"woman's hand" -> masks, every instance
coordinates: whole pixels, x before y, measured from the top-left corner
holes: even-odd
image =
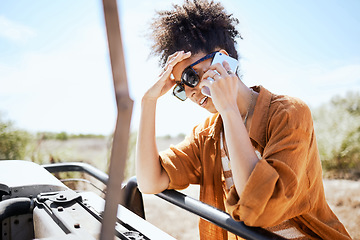
[[[156,100],[163,95],[169,91],[175,84],[175,79],[172,78],[172,71],[174,66],[178,63],[190,57],[191,56],[191,52],[184,53],[184,51],[178,51],[168,57],[167,61],[165,65],[156,82],[145,94],[143,98]]]
[[[230,65],[224,60],[223,65],[219,63],[210,66],[209,70],[206,71],[202,77],[199,87],[201,88],[205,86],[209,88],[211,93],[211,97],[215,107],[220,114],[228,110],[234,110],[238,111],[237,101],[237,97],[239,86],[239,78],[235,73],[231,71]],[[213,81],[207,78],[213,79]]]
[[[159,160],[159,154],[156,142],[155,120],[157,99],[170,90],[175,83],[175,79],[172,78],[172,71],[174,66],[178,63],[191,56],[190,52],[186,53],[180,51],[169,56],[162,72],[159,76],[156,82],[145,94],[142,99],[140,123],[138,132],[136,162],[136,173],[139,187],[143,193],[158,193],[168,188],[170,180],[166,172],[163,168]]]

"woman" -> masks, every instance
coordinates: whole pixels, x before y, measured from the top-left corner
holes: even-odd
[[[322,181],[322,172],[310,110],[301,100],[285,96],[272,94],[262,86],[249,88],[243,83],[236,73],[232,72],[228,63],[210,65],[215,52],[220,52],[237,59],[238,55],[235,48],[236,38],[242,38],[234,26],[239,22],[231,14],[227,14],[220,3],[201,1],[186,1],[182,6],[174,5],[174,10],[159,12],[152,25],[154,44],[152,48],[154,54],[160,55],[160,59],[164,69],[156,82],[143,96],[137,148],[137,177],[140,190],[144,193],[158,193],[166,189],[184,189],[190,184],[200,184],[200,200],[222,210],[229,212],[235,220],[243,221],[247,226],[260,226],[290,239],[350,239],[350,236],[326,203]],[[160,153],[157,150],[155,138],[155,116],[157,100],[172,88],[174,95],[183,100],[187,98],[212,113],[204,122],[196,126],[183,142]],[[237,237],[212,224],[200,219],[200,239],[228,239]],[[211,98],[201,92],[206,87],[210,90]]]

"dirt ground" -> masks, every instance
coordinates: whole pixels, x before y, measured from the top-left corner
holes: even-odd
[[[199,239],[198,226],[198,217],[177,207],[173,206],[165,201],[153,195],[144,195],[144,199],[146,219],[153,224],[177,239],[182,240]],[[324,186],[327,200],[330,206],[342,223],[343,223],[354,240],[360,240],[360,181],[340,180],[324,180]],[[182,192],[194,198],[198,199],[199,188],[196,186],[192,186],[182,191]]]

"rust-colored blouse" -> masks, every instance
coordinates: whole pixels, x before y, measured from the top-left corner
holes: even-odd
[[[344,227],[326,203],[322,179],[322,170],[315,137],[313,123],[310,110],[301,100],[286,96],[273,94],[261,86],[252,88],[259,93],[252,120],[249,135],[254,148],[259,151],[262,157],[256,165],[242,193],[239,195],[233,186],[226,196],[223,188],[220,146],[220,131],[222,131],[222,121],[219,114],[214,114],[193,129],[192,133],[182,142],[160,153],[160,160],[170,179],[169,189],[184,189],[190,184],[200,184],[200,200],[221,210],[225,210],[224,199],[229,214],[236,220],[242,221],[249,226],[271,227],[288,220],[301,232],[310,239],[352,239]],[[206,221],[201,219],[199,225],[200,239],[228,239],[226,231]]]

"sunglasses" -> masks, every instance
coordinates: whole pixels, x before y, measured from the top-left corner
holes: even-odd
[[[184,69],[181,76],[181,80],[177,82],[173,90],[173,95],[175,96],[182,101],[185,101],[187,98],[185,91],[185,85],[186,85],[192,88],[196,87],[200,81],[200,78],[198,74],[192,67],[208,59],[213,58],[216,53],[217,52],[214,52],[207,55],[193,63]]]

